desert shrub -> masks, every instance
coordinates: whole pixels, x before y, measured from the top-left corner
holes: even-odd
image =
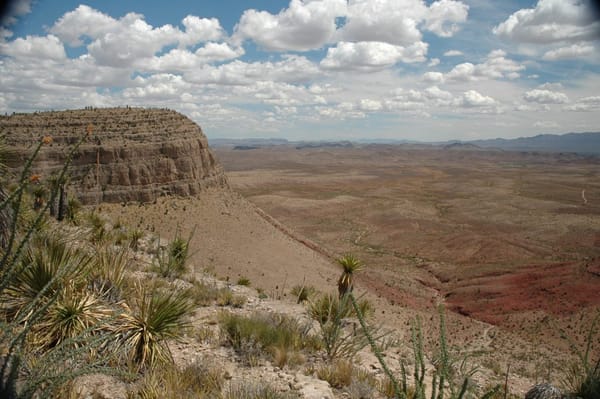
[[[330,360],[337,358],[352,358],[362,349],[368,345],[367,337],[362,331],[356,329],[356,324],[350,324],[347,319],[354,318],[356,314],[349,299],[348,295],[339,298],[329,294],[322,296],[310,304],[308,310],[310,317],[318,322],[320,329],[319,329],[323,344],[327,355]],[[369,329],[372,334],[376,335],[378,339],[382,338],[383,334],[373,327],[369,325]],[[371,309],[367,301],[362,301],[364,309]]]
[[[305,302],[315,295],[316,294],[316,290],[313,286],[297,285],[291,289],[291,294],[295,297],[297,298],[297,303],[299,304]]]
[[[316,369],[316,374],[319,379],[326,381],[333,387],[338,389],[349,386],[352,382],[354,369],[353,364],[350,360],[344,359],[339,359],[324,365]]]
[[[181,277],[187,270],[187,266],[186,264],[189,257],[189,243],[192,237],[191,233],[187,240],[183,238],[177,233],[175,238],[165,247],[159,245],[155,259],[154,266],[154,270],[159,273],[162,277],[171,278]]]
[[[237,281],[237,285],[246,286],[251,286],[250,279],[244,276],[241,276]]]
[[[233,383],[227,388],[222,396],[222,399],[299,399],[300,395],[291,391],[283,393],[274,388],[266,382],[260,381],[244,381],[237,383]]]
[[[128,355],[129,359],[140,368],[172,361],[170,352],[166,344],[166,339],[178,339],[183,329],[189,326],[188,317],[192,310],[192,306],[185,294],[172,291],[167,293],[161,290],[151,290],[145,287],[138,287],[132,310],[122,314],[116,329],[119,339]]]
[[[139,247],[139,241],[144,235],[143,231],[142,231],[138,229],[132,229],[129,233],[129,246],[133,251],[137,251]]]
[[[173,364],[163,366],[159,369],[155,368],[146,373],[140,382],[137,391],[129,393],[131,396],[143,399],[183,399],[214,398],[221,392],[225,379],[225,372],[220,366],[216,365],[213,367],[209,366],[210,362],[203,359],[197,359],[197,360],[181,369]]]
[[[213,304],[217,299],[219,295],[220,290],[213,284],[207,284],[201,281],[196,280],[192,282],[192,287],[188,288],[186,292],[189,297],[194,303],[195,305],[204,306],[208,306]]]
[[[277,364],[284,365],[287,360],[287,353],[305,349],[310,350],[315,348],[315,339],[309,334],[311,325],[301,323],[293,318],[279,314],[257,313],[247,317],[223,312],[219,321],[222,333],[227,343],[233,347],[236,352],[244,357],[247,361],[251,363],[260,357],[270,353],[273,357],[279,351]],[[286,355],[285,363],[281,354],[284,350]]]
[[[243,307],[243,305],[247,302],[247,298],[242,295],[235,295],[230,288],[225,287],[217,290],[216,304],[219,306],[229,306],[237,308]]]
[[[89,239],[92,243],[100,245],[106,244],[112,240],[112,232],[108,225],[106,220],[96,212],[92,211],[93,212],[88,213],[85,219],[86,224],[89,228]]]
[[[425,399],[426,386],[425,381],[426,370],[422,331],[419,318],[416,319],[411,328],[411,340],[414,358],[413,387],[409,387],[407,383],[407,372],[403,361],[401,365],[401,385],[387,365],[382,355],[380,347],[372,335],[361,313],[357,302],[351,292],[349,298],[356,313],[362,329],[368,340],[371,349],[381,365],[388,379],[380,389],[387,397],[393,391],[393,397],[400,398],[408,398]],[[439,309],[440,323],[439,352],[435,357],[432,377],[431,398],[444,397],[445,393],[451,398],[461,399],[471,397],[475,397],[474,388],[471,384],[471,378],[477,369],[467,369],[464,355],[461,362],[457,365],[457,357],[451,355],[448,349],[445,332],[445,322],[443,308]],[[478,396],[483,399],[488,399],[501,388],[497,386],[492,389]]]

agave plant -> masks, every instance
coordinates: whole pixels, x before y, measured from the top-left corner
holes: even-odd
[[[29,313],[35,310],[39,305],[44,304],[47,299],[54,297],[67,282],[71,284],[84,284],[87,271],[92,259],[90,255],[61,238],[56,234],[42,234],[36,236],[29,244],[10,284],[2,294],[2,308],[8,318],[12,319],[18,316],[21,321],[27,321]]]
[[[177,293],[172,291],[167,293],[157,290],[149,291],[147,287],[137,287],[137,294],[133,311],[122,313],[117,332],[132,361],[140,367],[151,366],[161,362],[172,361],[171,355],[165,341],[169,339],[176,339],[180,337],[181,330],[189,325],[187,318],[193,308],[185,293]]]
[[[340,298],[346,294],[352,292],[353,288],[353,281],[354,275],[358,272],[363,269],[364,265],[360,260],[351,254],[346,254],[337,260],[338,264],[343,268],[342,274],[338,280],[338,290]]]

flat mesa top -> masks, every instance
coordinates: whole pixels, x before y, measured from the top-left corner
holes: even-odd
[[[42,136],[51,136],[55,144],[71,144],[74,138],[87,134],[92,138],[99,138],[103,144],[130,142],[162,142],[176,138],[189,138],[194,137],[206,140],[201,128],[189,118],[175,111],[167,109],[125,108],[90,108],[90,109],[25,113],[20,113],[0,116],[0,136],[5,136],[5,141],[8,146],[27,147],[39,141]]]

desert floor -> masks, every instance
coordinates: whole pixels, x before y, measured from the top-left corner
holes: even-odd
[[[359,287],[382,300],[383,319],[405,321],[407,314],[431,315],[440,303],[453,313],[448,326],[457,344],[498,354],[492,368],[500,369],[520,359],[524,361],[522,373],[538,379],[551,369],[560,368],[560,353],[568,353],[569,343],[560,337],[562,330],[581,345],[600,304],[600,159],[564,154],[525,153],[379,145],[367,145],[357,148],[322,147],[298,149],[288,146],[242,150],[218,148],[215,153],[225,169],[232,188],[280,222],[322,249],[333,258],[345,253],[353,253],[365,262],[367,268],[359,278]]]

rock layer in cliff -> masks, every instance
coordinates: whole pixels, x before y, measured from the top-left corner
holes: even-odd
[[[207,140],[200,127],[187,117],[172,110],[129,108],[116,108],[76,110],[27,114],[16,114],[0,117],[0,135],[4,135],[6,145],[10,149],[9,166],[18,169],[31,152],[34,145],[44,136],[52,136],[52,144],[43,148],[34,165],[33,172],[44,178],[61,167],[70,146],[83,136],[88,136],[77,152],[70,171],[69,192],[85,204],[95,204],[103,202],[150,202],[163,195],[194,195],[209,187],[227,187],[227,182],[222,170],[208,146]]]

